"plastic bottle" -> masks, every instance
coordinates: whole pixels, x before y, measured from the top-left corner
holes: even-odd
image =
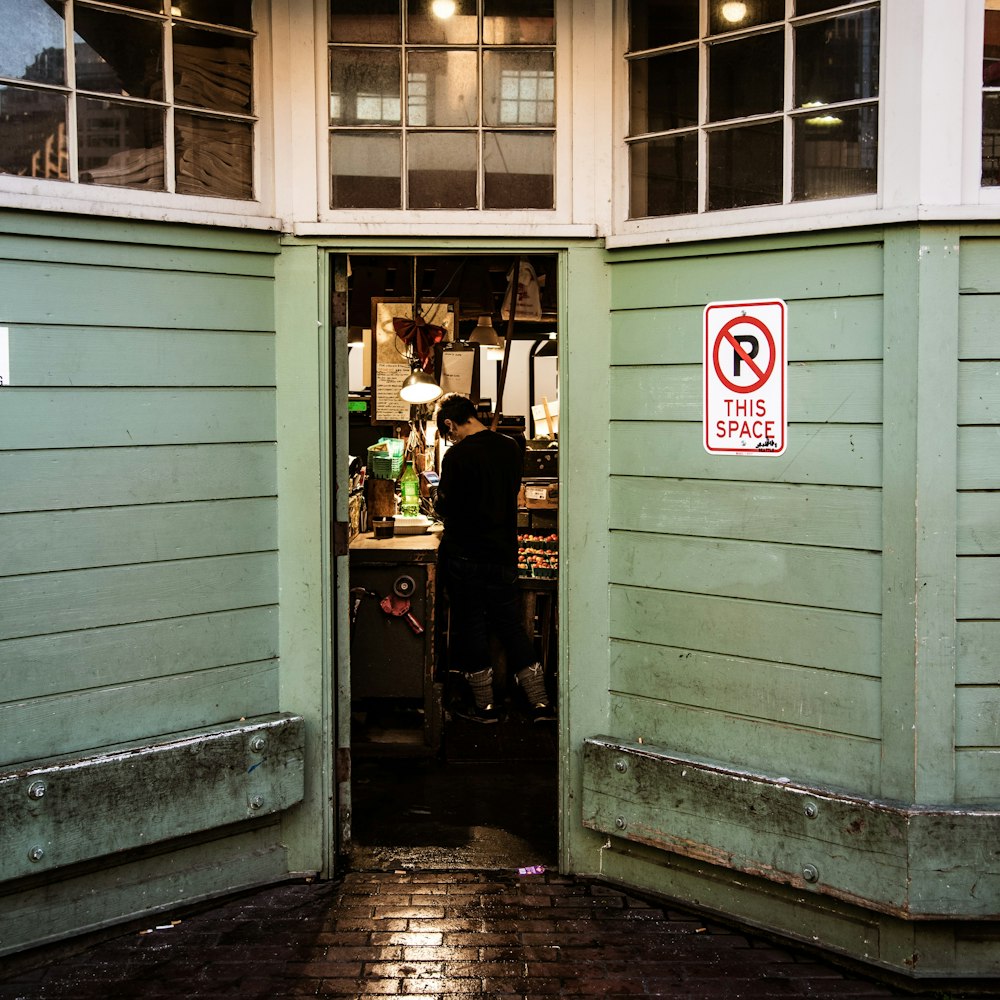
[[[412,462],[407,462],[400,481],[400,512],[403,517],[418,517],[420,512],[420,496],[419,479],[414,469]]]

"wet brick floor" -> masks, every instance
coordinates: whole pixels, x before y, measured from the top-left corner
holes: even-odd
[[[337,883],[292,883],[264,889],[183,918],[177,924],[160,917],[162,930],[124,933],[16,975],[5,975],[0,964],[0,1000],[129,1000],[133,998],[230,998],[270,1000],[307,996],[347,998],[492,998],[657,997],[696,1000],[873,998],[905,995],[804,953],[780,947],[707,922],[696,915],[652,905],[613,888],[547,872],[537,875],[456,871],[443,873],[353,872]]]

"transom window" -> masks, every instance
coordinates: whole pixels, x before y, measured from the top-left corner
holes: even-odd
[[[665,216],[875,193],[877,182],[880,3],[823,0],[631,0],[628,21],[630,218]]]
[[[0,0],[0,173],[69,182],[241,199],[253,198],[253,30],[249,0],[118,0],[114,6],[85,0]]]
[[[552,0],[330,0],[330,124],[331,207],[335,209],[554,209],[555,112],[555,20]]]

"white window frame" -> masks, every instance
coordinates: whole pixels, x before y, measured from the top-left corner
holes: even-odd
[[[317,224],[299,223],[294,232],[303,235],[319,235],[332,231],[346,235],[370,235],[373,231],[420,235],[451,235],[486,230],[492,235],[529,235],[541,233],[548,235],[595,236],[597,232],[592,210],[586,220],[574,219],[573,106],[573,53],[571,48],[574,32],[572,0],[556,0],[554,7],[556,23],[555,58],[555,103],[554,209],[476,210],[334,209],[329,207],[330,185],[328,55],[326,3],[317,4],[316,38],[319,56],[316,76],[318,89],[316,100],[317,117],[318,220]],[[585,187],[589,181],[585,166],[582,178]]]
[[[982,64],[986,0],[974,0],[966,6],[965,33],[965,51],[968,55],[966,62],[964,113],[964,134],[969,138],[965,145],[966,155],[963,167],[963,204],[1000,209],[1000,185],[983,187],[981,183],[982,169],[982,111],[983,101]]]
[[[884,70],[887,44],[886,9],[894,0],[881,0],[879,115],[877,193],[843,198],[792,202],[792,172],[785,166],[782,186],[784,203],[735,209],[713,210],[689,214],[630,219],[630,173],[629,150],[624,138],[629,134],[629,90],[628,67],[625,56],[628,43],[628,0],[619,0],[616,6],[615,49],[619,98],[616,103],[615,197],[613,231],[608,238],[608,246],[644,245],[652,242],[679,241],[783,231],[795,231],[830,228],[834,224],[845,226],[862,224],[871,220],[879,208],[885,167],[886,80]],[[783,164],[790,165],[792,154],[792,131],[789,124],[793,109],[793,83],[794,65],[789,50],[792,32],[786,32],[784,101],[781,114],[785,123]],[[700,58],[699,105],[707,99],[706,60]],[[702,175],[707,168],[704,146],[705,135],[700,135],[699,171]],[[786,16],[792,9],[791,0],[786,0]],[[702,5],[699,15],[704,19],[705,11]]]
[[[0,174],[0,207],[6,208],[224,226],[269,230],[280,229],[280,223],[273,215],[274,187],[270,151],[272,147],[272,97],[270,83],[270,0],[253,0],[253,18],[255,31],[253,92],[255,113],[253,164],[255,198],[250,200],[197,196],[122,187],[78,183],[74,164],[70,180],[53,180]],[[76,118],[71,114],[66,142],[76,149]],[[67,48],[73,44],[72,13],[65,21]],[[164,75],[172,72],[165,62]]]

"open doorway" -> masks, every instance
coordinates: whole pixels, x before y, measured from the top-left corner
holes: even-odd
[[[400,388],[413,371],[471,399],[484,426],[517,442],[524,465],[517,511],[519,611],[554,705],[558,697],[558,415],[559,407],[557,254],[446,253],[364,254],[344,256],[337,271],[346,277],[346,292],[334,301],[335,322],[348,328],[349,569],[351,673],[351,839],[346,851],[351,867],[376,870],[461,868],[489,870],[556,865],[558,843],[557,724],[535,719],[525,707],[499,642],[494,643],[494,687],[498,721],[488,726],[469,719],[463,709],[473,697],[461,664],[454,661],[455,611],[437,569],[441,526],[435,506],[436,479],[448,444],[436,435],[434,402],[412,405],[400,397]],[[419,493],[416,512],[406,484],[416,475]]]

